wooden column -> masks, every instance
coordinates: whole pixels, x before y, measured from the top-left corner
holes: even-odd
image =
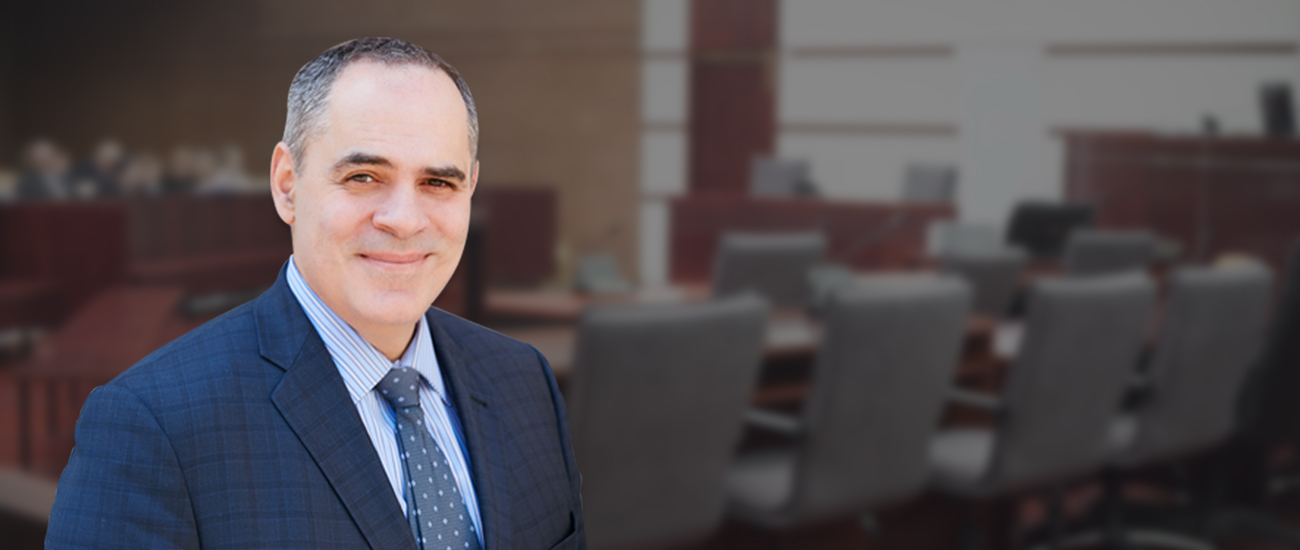
[[[772,155],[775,143],[775,106],[777,23],[777,0],[693,0],[691,6],[691,59],[689,183],[691,193],[742,195],[747,194],[750,160],[754,154]]]

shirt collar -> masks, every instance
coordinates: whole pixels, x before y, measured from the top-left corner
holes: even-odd
[[[291,255],[287,271],[287,281],[291,290],[324,342],[340,373],[355,405],[368,394],[389,370],[400,367],[412,367],[419,373],[441,399],[446,400],[441,376],[426,317],[420,316],[412,342],[398,361],[390,361],[325,304],[304,280]]]

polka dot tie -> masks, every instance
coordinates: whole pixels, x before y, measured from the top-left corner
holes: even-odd
[[[395,412],[400,456],[407,473],[406,499],[412,532],[420,548],[426,550],[480,550],[478,538],[446,456],[433,439],[425,422],[425,416],[419,401],[420,374],[411,367],[392,369],[376,386]]]

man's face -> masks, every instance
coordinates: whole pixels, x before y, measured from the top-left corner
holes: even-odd
[[[277,147],[272,176],[279,214],[292,228],[295,262],[307,282],[332,310],[363,334],[397,328],[409,331],[447,283],[459,260],[465,242],[477,170],[469,147],[467,110],[453,81],[444,73],[415,65],[394,67],[360,61],[346,67],[336,79],[329,98],[326,125],[318,138],[307,144],[300,173],[293,173],[284,143]]]

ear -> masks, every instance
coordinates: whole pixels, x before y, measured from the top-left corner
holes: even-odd
[[[270,184],[273,201],[280,218],[287,224],[292,226],[295,220],[294,199],[294,190],[296,185],[297,175],[294,169],[294,161],[286,143],[281,142],[276,145],[274,152],[271,165]]]
[[[479,161],[475,160],[471,170],[470,181],[469,186],[470,184],[469,192],[471,196],[472,196],[476,188],[479,175],[479,167],[480,169]]]

